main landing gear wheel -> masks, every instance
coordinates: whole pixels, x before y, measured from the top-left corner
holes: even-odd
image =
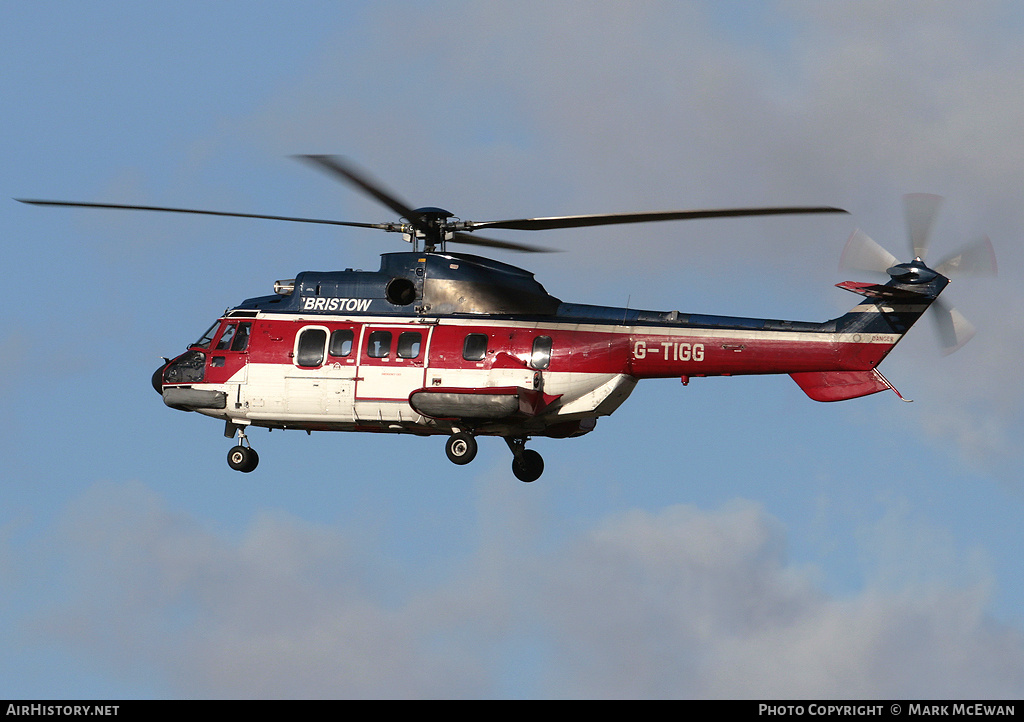
[[[534,481],[542,475],[544,468],[543,458],[538,452],[525,448],[526,438],[519,438],[505,437],[506,442],[513,454],[512,469],[514,475],[521,481],[529,483]]]
[[[259,458],[257,452],[250,447],[239,445],[232,448],[227,455],[227,459],[229,466],[233,469],[246,473],[253,471],[258,466]]]
[[[543,458],[537,451],[529,449],[524,449],[520,458],[513,458],[512,467],[513,474],[520,480],[527,483],[535,481],[542,475],[544,468]]]
[[[445,450],[448,458],[453,463],[459,465],[464,465],[470,463],[475,457],[477,453],[478,447],[477,441],[472,435],[460,432],[452,435],[446,442]]]

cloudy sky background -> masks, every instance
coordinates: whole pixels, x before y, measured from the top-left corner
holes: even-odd
[[[562,254],[497,256],[532,270],[552,294],[576,302],[803,320],[834,318],[857,301],[831,284],[856,277],[835,270],[844,241],[857,226],[906,261],[902,194],[927,191],[947,198],[933,235],[934,258],[988,233],[1000,258],[998,280],[955,282],[947,295],[979,328],[974,342],[944,358],[926,318],[881,369],[913,404],[887,393],[834,405],[811,402],[788,377],[648,382],[586,438],[533,441],[548,469],[532,486],[513,479],[504,443],[484,440],[472,466],[451,466],[439,438],[253,432],[262,463],[250,476],[230,471],[220,424],[165,408],[148,384],[160,356],[177,354],[225,309],[304,269],[373,268],[396,239],[363,231],[226,219],[44,209],[0,201],[6,305],[0,329],[0,697],[1018,697],[1024,693],[1024,565],[1020,560],[1024,319],[1021,232],[1024,227],[1024,12],[1013,2],[779,2],[337,3],[4,3],[0,9],[0,196],[139,203],[366,221],[393,220],[388,211],[287,156],[330,152],[350,156],[415,206],[440,205],[467,219],[771,204],[832,204],[851,216],[706,221],[513,235],[565,250]]]

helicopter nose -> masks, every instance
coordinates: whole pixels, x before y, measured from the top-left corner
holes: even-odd
[[[158,394],[163,395],[163,391],[162,387],[163,381],[163,374],[170,360],[165,359],[165,362],[159,367],[156,370],[153,374],[151,380],[152,385]]]

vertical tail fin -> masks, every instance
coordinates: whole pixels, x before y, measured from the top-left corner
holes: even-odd
[[[948,283],[948,279],[937,275],[931,282],[918,285],[905,284],[892,281],[884,285],[846,281],[836,286],[866,297],[869,301],[861,303],[836,321],[836,332],[847,334],[889,334],[898,336],[899,341],[936,299]]]
[[[936,299],[949,282],[944,276],[931,272],[933,276],[924,282],[903,283],[895,279],[884,285],[847,281],[837,286],[863,296],[867,299],[843,316],[833,321],[838,340],[837,347],[843,369],[790,374],[792,378],[810,398],[819,401],[840,401],[876,393],[890,389],[906,400],[877,369],[878,365]]]

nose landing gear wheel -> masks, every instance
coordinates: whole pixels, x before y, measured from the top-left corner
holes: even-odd
[[[452,435],[446,443],[446,454],[450,461],[458,465],[464,465],[469,463],[474,459],[478,449],[478,445],[476,440],[472,435],[460,432]]]
[[[227,458],[228,463],[231,468],[248,474],[258,466],[259,458],[255,450],[250,447],[239,445],[232,448],[229,452]]]

